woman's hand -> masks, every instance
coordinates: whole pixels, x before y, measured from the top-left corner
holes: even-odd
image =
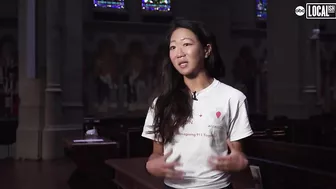
[[[248,164],[248,161],[246,157],[242,151],[241,150],[237,150],[232,143],[228,139],[227,144],[228,146],[231,152],[231,153],[225,156],[214,156],[210,157],[209,162],[214,168],[214,169],[226,172],[233,172],[240,171],[246,168]]]
[[[184,173],[185,172],[175,170],[175,167],[179,165],[180,165],[176,160],[170,163],[167,163],[166,161],[168,157],[172,154],[172,151],[170,151],[170,152],[163,156],[159,156],[151,159],[147,161],[146,166],[147,171],[151,174],[158,177],[164,177],[169,178],[180,179],[183,177]]]

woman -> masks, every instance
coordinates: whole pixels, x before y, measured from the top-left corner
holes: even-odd
[[[239,171],[245,168],[248,162],[242,151],[241,139],[251,136],[252,132],[249,122],[246,107],[246,97],[239,91],[215,79],[223,75],[224,67],[217,50],[214,37],[205,28],[201,23],[185,20],[177,20],[173,25],[172,29],[168,36],[169,53],[163,67],[161,89],[160,93],[149,110],[146,119],[142,135],[144,137],[153,140],[153,152],[145,166],[149,173],[155,176],[165,178],[165,188],[169,189],[174,188],[224,189],[232,188],[229,178],[229,173],[233,171]]]

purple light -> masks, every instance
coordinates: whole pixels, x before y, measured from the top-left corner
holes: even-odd
[[[262,20],[266,20],[267,18],[267,0],[256,0],[256,15],[258,19]]]
[[[151,11],[164,12],[168,12],[172,9],[171,8],[170,0],[142,0],[142,9],[146,11]]]
[[[125,7],[125,5],[124,0],[93,0],[94,2],[95,7],[103,8],[120,9],[124,9]]]

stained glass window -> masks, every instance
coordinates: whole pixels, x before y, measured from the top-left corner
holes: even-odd
[[[267,18],[267,0],[256,0],[256,13],[257,19],[262,20],[266,20]]]
[[[153,11],[164,12],[168,12],[172,9],[171,8],[170,0],[142,0],[142,9],[146,11]]]
[[[125,5],[124,0],[93,0],[94,2],[94,6],[100,8],[105,8],[120,9],[124,9]]]

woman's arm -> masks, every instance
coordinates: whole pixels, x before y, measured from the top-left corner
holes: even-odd
[[[242,148],[242,143],[239,141],[234,141],[230,142],[232,145],[232,147],[234,150],[242,152],[243,151]]]
[[[245,153],[244,155],[242,141],[230,141],[232,142],[228,142],[228,145],[230,149],[231,153],[234,152],[238,153],[240,157],[239,161],[237,162],[239,165],[238,164],[239,170],[237,171],[245,169],[248,165],[248,158],[247,160]]]
[[[163,147],[162,143],[155,141],[153,141],[153,151],[151,155],[150,155],[148,160],[150,160],[158,157],[163,156]]]

